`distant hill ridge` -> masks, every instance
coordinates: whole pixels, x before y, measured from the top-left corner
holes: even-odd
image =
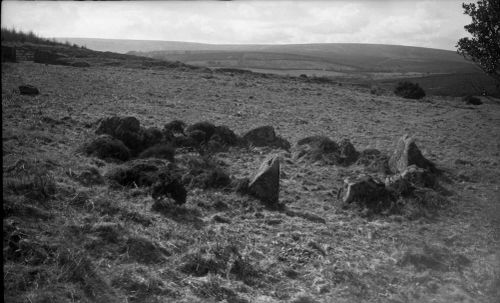
[[[158,59],[183,62],[202,66],[244,68],[259,68],[268,67],[273,69],[318,70],[346,71],[444,73],[475,72],[474,66],[459,55],[452,51],[446,50],[410,46],[375,44],[347,43],[282,44],[277,45],[259,44],[212,44],[188,42],[144,40],[103,39],[91,38],[58,38],[62,40],[82,45],[94,50],[126,53]]]

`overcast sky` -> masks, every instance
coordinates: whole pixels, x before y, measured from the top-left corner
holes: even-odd
[[[72,37],[183,41],[213,43],[236,44],[257,43],[262,44],[319,43],[338,42],[395,44],[437,48],[453,50],[458,39],[466,35],[463,26],[470,23],[470,17],[463,14],[462,1],[450,0],[410,0],[298,1],[256,1],[169,1],[65,2],[2,1],[1,19],[2,27],[31,30],[44,37]]]

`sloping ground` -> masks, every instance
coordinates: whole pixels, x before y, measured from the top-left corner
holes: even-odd
[[[254,302],[431,302],[495,302],[499,297],[499,194],[500,106],[497,101],[486,100],[478,107],[464,106],[459,99],[427,97],[421,101],[411,101],[391,96],[376,96],[362,90],[328,84],[312,83],[299,79],[262,76],[250,74],[212,73],[181,69],[144,70],[119,67],[101,67],[79,68],[28,63],[2,64],[2,106],[4,237],[4,299],[8,302]],[[303,163],[287,156],[286,152],[266,148],[234,149],[213,156],[232,176],[249,177],[267,155],[280,152],[283,156],[280,199],[294,212],[270,211],[253,198],[226,191],[191,189],[182,211],[162,214],[151,210],[153,200],[147,190],[115,187],[97,182],[89,185],[80,179],[84,171],[97,171],[103,175],[116,165],[98,159],[86,157],[76,152],[82,143],[94,137],[98,119],[113,115],[133,115],[144,125],[161,127],[176,118],[191,123],[204,120],[226,125],[240,134],[258,125],[273,125],[280,135],[292,142],[311,135],[325,135],[337,141],[348,137],[357,149],[376,148],[389,153],[404,132],[414,135],[425,156],[436,163],[450,180],[442,185],[451,192],[448,206],[440,211],[420,214],[413,219],[402,216],[368,215],[339,208],[336,196],[344,178],[364,170],[358,166],[342,167]],[[30,84],[39,88],[42,94],[32,97],[18,94],[17,85]]]

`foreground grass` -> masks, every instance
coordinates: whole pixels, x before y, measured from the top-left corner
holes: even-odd
[[[489,102],[477,108],[469,108],[452,99],[427,98],[416,102],[385,95],[375,96],[358,89],[302,82],[298,79],[193,71],[181,69],[148,70],[107,67],[78,68],[23,63],[2,65],[2,92],[4,243],[4,299],[9,302],[219,302],[418,302],[494,302],[499,288],[498,249],[499,144],[500,106]],[[426,156],[440,165],[451,181],[443,184],[451,193],[449,206],[442,211],[420,214],[414,219],[401,216],[362,216],[358,213],[338,208],[336,194],[345,176],[356,175],[362,168],[312,165],[295,161],[281,151],[265,149],[233,149],[215,156],[233,176],[249,177],[269,153],[283,153],[281,201],[301,217],[266,209],[253,199],[230,192],[194,189],[189,192],[187,203],[177,210],[163,214],[150,210],[153,202],[147,190],[110,187],[106,184],[84,182],[85,171],[108,172],[114,165],[76,153],[80,144],[93,136],[98,119],[114,114],[135,116],[146,126],[161,126],[177,118],[190,123],[205,120],[226,125],[240,133],[259,125],[272,124],[280,134],[292,142],[312,134],[323,134],[335,139],[350,138],[358,150],[371,147],[390,152],[394,142],[404,131],[415,135]],[[35,97],[20,96],[14,89],[25,82],[37,86],[42,94]]]

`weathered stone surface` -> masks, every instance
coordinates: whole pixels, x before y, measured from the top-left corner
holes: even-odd
[[[392,155],[389,160],[389,167],[393,173],[400,173],[406,170],[407,167],[411,165],[415,165],[421,168],[427,169],[431,171],[431,172],[435,171],[435,167],[433,163],[426,159],[422,154],[415,143],[415,139],[406,134],[398,140],[396,149]]]
[[[269,157],[264,161],[256,174],[252,180],[249,185],[249,190],[250,194],[254,196],[269,206],[276,206],[279,201],[279,191],[280,169],[279,157],[275,155],[270,157]]]
[[[356,178],[348,178],[344,180],[344,186],[341,192],[342,196],[342,201],[347,204],[354,202],[365,204],[370,204],[370,202],[379,200],[384,199],[387,193],[384,183],[379,182],[375,180],[371,177],[367,175],[361,175]]]
[[[21,85],[20,87],[19,85],[19,90],[20,94],[27,95],[38,95],[39,93],[39,89],[31,85]]]
[[[267,146],[289,149],[291,144],[286,140],[276,135],[273,126],[262,126],[251,130],[243,135],[243,139],[248,143],[258,147]]]

